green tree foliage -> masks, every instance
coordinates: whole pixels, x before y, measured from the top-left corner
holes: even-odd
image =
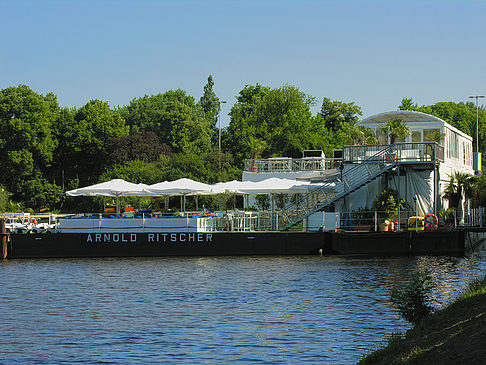
[[[390,143],[393,144],[399,141],[404,141],[406,137],[410,134],[410,130],[407,124],[403,120],[399,119],[394,119],[386,122],[385,124],[380,126],[382,132],[389,135],[390,139]]]
[[[323,101],[319,115],[324,120],[325,126],[328,130],[334,131],[334,132],[342,128],[343,124],[348,124],[353,125],[357,123],[361,114],[362,116],[361,108],[353,102],[349,103],[345,103],[340,101],[333,101],[325,96]]]
[[[53,124],[57,118],[59,110],[55,96],[51,94],[43,96],[34,92],[28,86],[20,85],[16,87],[10,87],[0,91],[0,168],[3,172],[0,176],[0,181],[13,195],[15,199],[21,198],[24,187],[28,182],[41,178],[49,172],[53,158],[53,152],[56,146],[56,141],[51,132]]]
[[[394,189],[384,189],[377,197],[372,204],[372,209],[377,211],[379,221],[382,221],[393,218],[398,216],[399,207],[404,201],[403,199],[399,201],[398,198],[398,191]]]
[[[126,136],[128,132],[128,128],[120,114],[109,107],[108,103],[98,100],[92,100],[77,110],[64,109],[61,113],[56,131],[59,142],[59,146],[56,154],[58,168],[65,171],[66,180],[77,178],[82,186],[97,182],[99,176],[107,166],[108,148],[110,139]]]
[[[157,134],[161,143],[167,144],[173,152],[190,151],[196,153],[210,150],[210,140],[211,132],[209,124],[204,118],[203,114],[196,105],[193,97],[186,94],[186,91],[180,90],[170,90],[163,94],[159,94],[135,99],[127,106],[121,109],[120,112],[123,116],[133,132],[144,130],[151,131]]]
[[[471,189],[471,194],[474,199],[475,206],[478,207],[486,207],[486,175],[479,175],[474,177],[474,182]]]
[[[212,76],[213,75],[209,75],[207,83],[204,87],[203,94],[200,99],[198,104],[201,108],[205,119],[210,127],[212,131],[212,144],[215,145],[217,144],[217,138],[215,138],[218,134],[218,118],[221,106],[219,98],[216,95],[213,89],[214,83]]]
[[[127,136],[110,139],[108,147],[108,163],[111,165],[122,164],[128,161],[137,160],[148,162],[154,162],[158,160],[161,155],[171,155],[172,153],[169,146],[161,142],[155,133],[150,131],[141,131]]]
[[[413,102],[412,98],[408,98],[404,97],[403,99],[402,97],[402,101],[398,108],[399,110],[412,111],[418,111],[418,107],[419,108],[417,104]]]
[[[377,144],[377,139],[375,136],[373,129],[363,126],[358,126],[352,125],[348,123],[344,123],[336,135],[341,136],[340,140],[346,145],[360,145]]]
[[[55,184],[40,176],[37,176],[25,182],[21,196],[22,201],[29,207],[39,210],[46,210],[51,211],[61,207],[65,199],[64,192],[61,187]]]
[[[398,310],[404,319],[413,324],[417,324],[433,312],[431,293],[433,288],[432,283],[432,278],[429,271],[417,271],[413,273],[409,282],[403,290],[397,288],[393,288],[391,294],[391,300],[393,304]]]
[[[263,157],[276,156],[301,157],[302,150],[314,148],[317,144],[317,135],[313,127],[313,119],[310,109],[315,99],[303,93],[296,88],[288,85],[275,89],[258,85],[247,85],[240,93],[231,111],[231,120],[225,136],[225,148],[230,149],[236,160],[242,163],[245,158],[249,158],[252,152],[249,143],[250,137],[266,142],[267,147],[262,155]]]

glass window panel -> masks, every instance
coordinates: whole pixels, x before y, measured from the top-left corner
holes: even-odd
[[[380,128],[376,128],[376,134],[375,134],[378,141],[378,144],[388,144],[388,135],[382,131],[381,132]]]
[[[435,142],[440,143],[440,129],[424,129],[424,142]]]
[[[412,131],[411,134],[411,141],[414,143],[422,142],[421,137],[421,132],[419,131]]]

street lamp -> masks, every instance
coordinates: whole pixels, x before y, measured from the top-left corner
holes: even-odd
[[[218,157],[219,161],[220,179],[221,183],[222,181],[222,175],[221,156],[221,104],[227,103],[227,101],[221,100],[219,101],[220,105],[219,112],[219,118],[218,116],[219,122],[219,140],[218,138],[219,152]]]
[[[476,95],[472,96],[469,96],[469,98],[474,99],[476,99],[477,118],[476,129],[476,152],[479,153],[479,146],[478,129],[478,100],[479,98],[483,98],[486,96],[482,95]]]
[[[221,100],[219,101],[220,105],[219,114],[218,120],[219,118],[219,144],[218,142],[219,148],[219,153],[221,153],[221,104],[227,103],[227,101]]]

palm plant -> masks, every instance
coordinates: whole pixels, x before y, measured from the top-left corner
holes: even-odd
[[[405,121],[398,119],[388,120],[384,125],[382,125],[379,127],[382,132],[390,136],[390,144],[395,144],[398,138],[403,140],[410,134],[410,130]]]
[[[252,136],[250,136],[248,141],[247,144],[250,149],[251,153],[252,164],[250,170],[251,168],[251,171],[255,170],[255,165],[257,157],[267,148],[267,143],[263,140],[261,140]]]
[[[473,188],[475,179],[472,175],[458,171],[456,171],[453,175],[449,175],[450,179],[445,189],[444,197],[448,199],[450,203],[450,207],[456,207],[461,222],[463,220],[464,202],[473,195]]]

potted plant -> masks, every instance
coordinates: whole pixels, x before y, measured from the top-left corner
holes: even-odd
[[[371,231],[371,226],[373,222],[373,211],[366,207],[361,207],[356,210],[352,211],[351,215],[353,227],[355,231]]]
[[[261,153],[266,149],[267,145],[267,143],[263,140],[258,139],[251,136],[250,135],[248,142],[248,147],[250,148],[251,154],[252,164],[251,162],[250,171],[253,172],[257,172],[256,160]]]
[[[444,229],[446,230],[450,229],[453,225],[454,219],[454,212],[455,214],[456,209],[451,207],[451,208],[446,209],[442,209],[439,214],[439,218],[440,218],[444,225]]]
[[[372,204],[372,209],[377,212],[378,223],[380,221],[380,230],[387,231],[389,222],[395,220],[398,216],[399,208],[402,203],[404,203],[404,199],[398,200],[398,191],[394,189],[385,189],[379,194]]]

